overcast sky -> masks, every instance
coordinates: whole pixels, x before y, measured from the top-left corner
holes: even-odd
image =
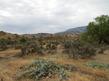
[[[109,0],[0,0],[0,30],[14,33],[34,33],[45,32],[52,33],[65,30],[69,28],[83,26],[87,25],[89,22],[90,21],[91,21],[97,16],[104,14],[109,14]]]

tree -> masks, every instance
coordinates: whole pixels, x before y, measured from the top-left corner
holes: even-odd
[[[95,17],[95,21],[89,23],[88,27],[87,28],[87,33],[86,31],[87,37],[86,38],[94,39],[95,40],[100,44],[104,42],[104,43],[108,43],[109,45],[109,16],[107,15],[102,15],[100,16],[96,18]]]

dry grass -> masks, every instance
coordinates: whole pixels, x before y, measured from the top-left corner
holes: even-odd
[[[4,51],[0,51],[0,57],[4,57],[13,56],[17,54],[17,53],[21,51],[19,50],[12,49],[8,49]]]
[[[98,54],[95,58],[94,57],[95,61],[102,63],[104,63],[109,64],[109,50],[107,50],[103,52],[105,53],[103,54]]]
[[[98,69],[94,69],[89,67],[84,66],[85,63],[89,61],[92,61],[90,60],[85,60],[85,59],[83,60],[79,59],[81,60],[76,60],[70,59],[67,55],[61,54],[54,54],[52,55],[36,56],[32,55],[34,56],[27,56],[23,58],[8,59],[7,61],[7,59],[3,60],[0,60],[0,81],[16,81],[15,78],[16,74],[20,67],[29,63],[32,63],[30,62],[34,59],[38,59],[41,58],[53,61],[57,63],[64,64],[71,64],[75,65],[78,69],[76,71],[69,73],[70,77],[69,75],[69,81],[109,81],[107,78],[109,78],[109,71],[105,70]],[[0,57],[6,57],[4,58],[14,56],[15,54],[19,52],[19,50],[9,49],[10,50],[0,52]],[[101,56],[99,55],[94,58],[96,59],[94,60],[101,61],[106,59],[101,59],[104,57],[105,58],[108,58],[109,58],[109,56],[109,54],[105,54],[107,55],[103,55],[103,56],[102,58],[101,58],[97,58]],[[42,80],[45,81],[58,81],[58,78],[56,77],[51,77],[53,78],[49,78]],[[21,80],[24,81],[32,81],[30,80]],[[109,61],[109,59],[108,59],[108,63]],[[106,62],[107,64],[107,61]]]

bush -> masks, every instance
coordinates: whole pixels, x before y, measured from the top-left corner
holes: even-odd
[[[69,57],[73,57],[74,59],[81,58],[91,57],[91,56],[95,55],[95,50],[90,44],[86,44],[82,43],[79,41],[66,41],[64,44],[64,45],[66,52],[67,53],[71,56]]]
[[[56,53],[58,44],[60,44],[56,41],[48,41],[45,46],[45,50],[47,54],[48,53],[52,54]]]
[[[7,49],[8,47],[7,48],[8,41],[5,39],[0,39],[0,50],[2,51]]]
[[[19,40],[20,44],[24,44],[27,43],[27,39],[24,37],[23,37]]]
[[[105,64],[96,62],[90,62],[85,65],[93,68],[105,69],[109,69],[109,64]]]
[[[67,73],[66,75],[67,70],[65,69],[63,65],[61,65],[54,63],[51,61],[44,60],[42,59],[38,59],[40,60],[36,60],[31,64],[27,66],[24,66],[21,70],[19,78],[21,79],[22,78],[27,78],[35,80],[41,80],[47,77],[51,77],[55,75],[58,75],[61,81],[64,79],[65,81],[67,78]]]
[[[21,56],[30,55],[28,54],[33,54],[33,53],[41,55],[44,54],[45,49],[37,42],[31,41],[26,43],[24,44],[26,45],[22,45],[21,50]]]
[[[48,42],[46,45],[46,49],[49,50],[56,50],[58,43],[56,42]]]

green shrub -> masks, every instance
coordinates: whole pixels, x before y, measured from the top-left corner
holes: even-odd
[[[7,49],[8,47],[7,48],[8,42],[6,39],[0,39],[0,50],[2,51]]]
[[[46,49],[49,50],[56,50],[58,43],[56,42],[48,42],[46,46]]]
[[[83,58],[90,57],[94,55],[95,55],[95,51],[94,47],[89,44],[85,43],[81,43],[80,41],[67,41],[64,43],[65,51],[66,53],[70,55],[70,57],[77,58]]]
[[[27,43],[27,39],[24,37],[23,37],[19,40],[20,44],[24,44]]]
[[[30,42],[24,43],[26,44],[22,46],[21,49],[21,56],[29,55],[34,53],[37,54],[42,55],[44,52],[45,51],[43,47],[42,49],[42,46],[36,42],[32,42],[34,41]]]
[[[21,70],[19,78],[27,78],[32,79],[38,81],[36,80],[41,80],[47,77],[51,77],[55,75],[58,75],[61,81],[63,80],[67,80],[67,73],[68,69],[64,69],[66,68],[62,65],[57,64],[51,61],[44,60],[42,59],[38,59],[40,60],[36,60],[31,64],[27,66],[24,66]]]
[[[93,68],[105,69],[109,69],[109,64],[105,64],[96,62],[90,62],[85,65]]]
[[[46,53],[50,54],[54,54],[58,51],[56,51],[57,49],[57,45],[60,44],[56,41],[48,41],[45,46],[46,46],[45,49]]]

